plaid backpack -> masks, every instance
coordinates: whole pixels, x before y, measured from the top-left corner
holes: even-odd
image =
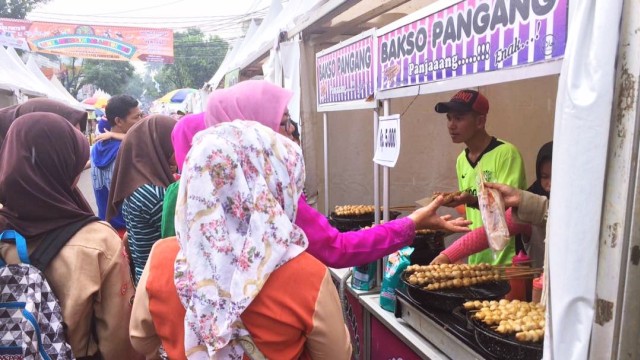
[[[56,360],[74,359],[71,348],[66,339],[61,307],[52,289],[45,278],[43,273],[49,263],[72,236],[82,227],[96,218],[91,218],[57,230],[48,235],[32,254],[30,261],[25,238],[14,230],[6,230],[0,234],[0,241],[15,243],[21,263],[8,265],[0,257],[0,360],[39,359]]]

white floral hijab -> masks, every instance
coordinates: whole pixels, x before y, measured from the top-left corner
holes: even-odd
[[[189,359],[241,359],[244,354],[239,339],[248,334],[239,317],[256,296],[273,271],[305,250],[308,245],[306,236],[300,228],[293,223],[304,182],[304,166],[301,150],[296,144],[257,122],[237,120],[204,130],[195,137],[193,146],[186,157],[178,195],[176,213],[176,231],[181,250],[175,262],[175,282],[181,300],[186,307],[185,326],[185,351]]]

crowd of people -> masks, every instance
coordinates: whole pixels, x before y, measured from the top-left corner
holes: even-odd
[[[338,296],[326,266],[343,267],[366,264],[409,245],[419,229],[441,229],[453,232],[467,232],[471,221],[436,214],[443,201],[442,197],[404,217],[372,228],[342,233],[333,228],[322,214],[307,204],[303,191],[305,177],[304,160],[287,109],[292,93],[266,81],[247,81],[210,93],[204,114],[190,114],[178,120],[160,115],[144,117],[136,100],[126,95],[113,96],[104,110],[112,131],[91,148],[83,132],[87,118],[52,100],[37,100],[0,110],[0,232],[12,231],[25,237],[31,256],[43,247],[55,249],[43,272],[59,302],[69,350],[76,358],[135,359],[275,358],[280,359],[351,358],[351,345]],[[79,177],[89,159],[98,209],[97,218],[76,186]],[[0,256],[9,264],[20,263],[24,256],[17,241],[0,243]],[[49,347],[48,351],[59,352],[62,347]]]

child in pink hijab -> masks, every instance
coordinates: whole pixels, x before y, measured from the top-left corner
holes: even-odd
[[[421,208],[407,217],[395,220],[373,228],[342,233],[330,225],[325,216],[307,204],[305,197],[300,196],[295,224],[303,229],[309,240],[308,252],[327,265],[336,268],[362,265],[380,258],[410,244],[414,240],[416,229],[433,228],[431,213],[440,203],[433,209]],[[205,117],[205,125],[210,126],[237,119],[246,120],[255,120],[278,132],[282,122],[289,120],[282,116],[287,112],[287,105],[292,96],[291,92],[278,86],[263,80],[248,80],[229,88],[214,91],[209,97]],[[448,221],[443,220],[436,226],[454,232],[469,231],[464,227],[467,223],[459,219]]]
[[[205,113],[191,114],[183,116],[174,127],[171,136],[178,171],[181,173],[186,156],[191,147],[193,137],[200,131],[206,128],[204,120]],[[177,195],[179,184],[178,180],[167,187],[163,204],[163,209],[161,225],[161,238],[165,238],[175,236],[175,227],[174,220]]]

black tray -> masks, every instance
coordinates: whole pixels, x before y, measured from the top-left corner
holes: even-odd
[[[513,334],[507,335],[498,333],[487,327],[487,325],[480,321],[471,317],[471,313],[467,313],[467,319],[474,329],[477,343],[487,352],[499,359],[510,360],[540,360],[543,356],[543,343],[520,342],[516,340]]]
[[[417,233],[411,246],[414,247],[414,251],[410,256],[410,260],[411,264],[427,265],[445,249],[444,242],[445,233],[440,231],[436,232],[431,232],[424,234]]]
[[[462,306],[456,308],[452,311],[442,311],[438,309],[425,308],[408,295],[406,289],[396,289],[396,296],[406,301],[415,307],[417,310],[460,341],[480,355],[482,359],[489,360],[499,360],[491,354],[487,352],[477,344],[474,333],[474,327],[469,322],[466,316],[466,312]],[[396,318],[401,316],[400,302],[397,302],[395,314]]]
[[[410,297],[424,307],[435,308],[444,311],[452,311],[457,307],[462,305],[465,301],[472,300],[497,300],[503,298],[510,290],[510,284],[506,281],[495,281],[479,284],[472,286],[432,291],[422,289],[420,286],[410,284],[406,279],[407,273],[402,274],[402,281],[406,284],[408,293]]]
[[[340,231],[343,232],[355,230],[358,230],[365,227],[371,227],[375,220],[375,214],[373,213],[363,215],[353,216],[338,216],[333,211],[329,217],[330,223]],[[389,216],[391,220],[395,219],[402,213],[395,211],[390,211]],[[380,217],[382,220],[382,213]]]

